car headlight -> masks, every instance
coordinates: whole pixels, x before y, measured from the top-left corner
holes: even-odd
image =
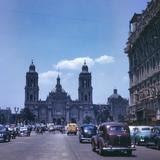
[[[82,139],[84,137],[82,133],[81,136]]]
[[[0,137],[3,137],[3,133],[0,133]]]
[[[135,148],[135,144],[131,144],[131,148]]]

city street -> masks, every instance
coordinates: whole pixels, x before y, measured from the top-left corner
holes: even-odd
[[[99,160],[103,159],[112,160],[126,160],[130,159],[135,160],[149,160],[153,159],[155,160],[159,160],[160,155],[160,151],[157,150],[144,147],[137,147],[137,150],[134,152],[132,157],[123,156],[117,155],[115,156],[111,155],[101,156],[96,153],[92,152],[90,144],[80,144],[78,140],[78,136],[68,136],[65,134],[59,134],[46,133],[42,135],[37,135],[34,133],[32,133],[31,137],[18,137],[14,140],[8,143],[0,143],[0,159],[3,160]]]

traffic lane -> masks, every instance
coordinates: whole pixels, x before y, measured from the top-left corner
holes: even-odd
[[[17,139],[12,141],[9,143],[1,143],[0,146],[0,160],[71,160],[74,158],[73,154],[69,154],[67,150],[67,145],[66,147],[64,136],[60,134],[52,134],[46,133],[42,135],[33,135],[30,137],[17,137]]]
[[[47,133],[43,135],[37,135],[35,134],[30,137],[17,137],[17,139],[13,140],[9,143],[0,143],[0,160],[32,160],[97,160],[106,159],[106,158],[110,160],[126,160],[130,159],[141,160],[151,160],[149,159],[159,160],[160,152],[160,151],[143,147],[137,147],[137,150],[132,154],[134,154],[132,157],[128,157],[117,155],[116,156],[110,155],[106,157],[101,156],[96,153],[91,151],[91,145],[89,144],[81,144],[79,143],[78,136],[69,136],[61,134],[51,134]]]
[[[80,159],[87,160],[99,160],[108,158],[106,159],[109,160],[126,160],[130,159],[135,160],[151,160],[151,159],[155,160],[159,160],[160,155],[160,151],[155,149],[147,148],[143,146],[136,146],[136,151],[133,151],[133,155],[130,157],[127,156],[123,154],[119,155],[121,154],[113,155],[115,154],[110,154],[103,156],[101,156],[97,153],[92,151],[91,148],[91,144],[87,143],[84,143],[80,144],[78,138],[78,136],[66,136],[66,141],[69,146],[70,150],[75,154],[75,157],[80,157],[75,159],[82,160]]]

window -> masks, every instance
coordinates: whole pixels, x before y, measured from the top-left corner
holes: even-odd
[[[30,101],[34,100],[33,99],[33,95],[30,95]]]
[[[87,86],[87,83],[85,79],[84,81],[84,88],[88,87]]]
[[[86,102],[88,98],[86,94],[85,96],[85,100]]]

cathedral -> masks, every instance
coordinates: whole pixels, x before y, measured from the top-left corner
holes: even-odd
[[[32,61],[31,65],[29,66],[29,70],[26,74],[25,96],[25,107],[30,109],[34,115],[35,117],[35,121],[37,122],[50,123],[61,124],[65,124],[69,122],[75,122],[79,124],[81,124],[85,122],[88,118],[91,122],[95,123],[94,108],[95,104],[93,104],[92,97],[92,76],[88,69],[86,62],[85,61],[82,67],[82,70],[79,75],[78,99],[79,100],[72,100],[70,96],[68,94],[62,87],[60,77],[58,74],[57,79],[57,83],[55,87],[49,94],[46,99],[46,100],[43,101],[39,99],[39,92],[38,77],[38,73],[36,72],[36,68]]]

